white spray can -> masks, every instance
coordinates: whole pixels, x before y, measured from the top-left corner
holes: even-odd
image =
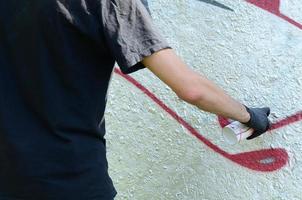
[[[237,121],[233,121],[228,125],[224,127],[222,131],[224,137],[228,143],[233,145],[245,139],[250,136],[251,136],[254,131],[255,130]]]

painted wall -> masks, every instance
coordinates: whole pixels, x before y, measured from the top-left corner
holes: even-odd
[[[260,138],[231,146],[222,137],[221,128],[227,121],[214,115],[203,112],[192,106],[183,102],[168,88],[146,69],[129,76],[123,76],[116,69],[112,82],[108,99],[108,107],[106,112],[108,149],[108,157],[111,175],[119,193],[116,199],[145,200],[172,200],[176,199],[185,200],[302,200],[302,194],[302,40],[302,0],[220,0],[216,1],[206,0],[149,0],[149,5],[156,25],[181,57],[196,71],[203,74],[218,84],[238,100],[250,106],[270,106],[272,110],[271,120],[274,124],[271,130]]]

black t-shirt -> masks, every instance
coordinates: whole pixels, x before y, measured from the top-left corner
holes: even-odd
[[[144,67],[139,63],[143,58],[161,49],[169,47],[152,25],[149,15],[141,2],[137,0],[14,0],[5,1],[0,0],[0,200],[89,200],[112,199],[116,193],[108,173],[108,166],[106,158],[104,113],[108,85],[116,60],[124,73],[129,73]]]

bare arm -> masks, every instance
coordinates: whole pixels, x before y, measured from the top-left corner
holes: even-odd
[[[209,80],[190,69],[175,53],[172,49],[165,49],[150,55],[152,56],[147,57],[142,61],[145,66],[150,70],[165,83],[182,99],[187,102],[196,106],[202,110],[216,114],[242,122],[246,122],[249,121],[250,117],[244,106],[232,98],[228,95],[221,89]]]

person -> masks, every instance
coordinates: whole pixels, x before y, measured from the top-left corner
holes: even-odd
[[[190,69],[175,53],[153,24],[150,15],[140,0],[50,0],[28,1],[12,0],[8,1],[0,0],[0,10],[0,126],[0,200],[109,200],[114,198],[116,194],[112,181],[108,174],[108,165],[106,157],[105,124],[104,114],[107,91],[113,69],[116,61],[124,73],[131,73],[146,67],[170,87],[181,99],[199,107],[200,109],[242,122],[255,129],[254,133],[249,139],[259,136],[269,128],[269,108],[249,108],[236,101],[212,82]]]

